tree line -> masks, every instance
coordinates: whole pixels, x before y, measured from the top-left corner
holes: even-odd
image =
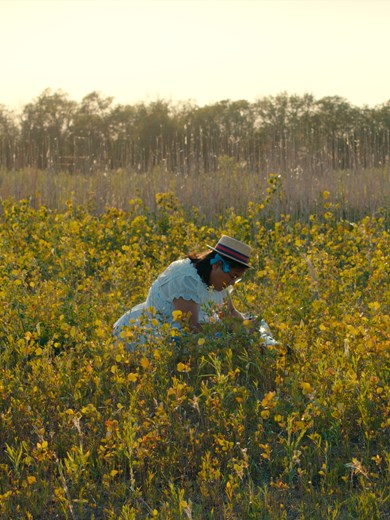
[[[25,105],[19,115],[0,104],[0,167],[11,170],[29,167],[56,172],[89,173],[121,169],[144,172],[159,168],[172,172],[191,174],[217,171],[220,164],[228,158],[244,171],[259,172],[291,172],[297,170],[320,173],[331,170],[380,168],[389,164],[390,150],[390,100],[374,108],[353,106],[342,97],[332,96],[316,99],[310,93],[301,96],[282,93],[276,96],[263,97],[254,102],[225,100],[201,107],[189,101],[175,104],[164,100],[128,105],[115,104],[113,97],[105,97],[98,92],[89,93],[79,103],[72,100],[64,92],[47,89],[32,102]]]

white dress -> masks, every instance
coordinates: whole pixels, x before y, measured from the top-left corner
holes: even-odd
[[[205,284],[200,277],[193,263],[188,258],[183,260],[178,260],[169,265],[167,269],[162,273],[158,277],[152,285],[149,291],[146,301],[137,305],[125,313],[114,325],[114,335],[121,339],[120,335],[123,327],[139,323],[140,318],[143,314],[148,313],[148,309],[153,308],[156,312],[156,317],[160,323],[168,322],[170,323],[174,322],[172,314],[174,310],[173,300],[180,298],[193,301],[199,305],[199,323],[208,322],[215,311],[215,308],[221,307],[227,295],[227,288],[221,291],[217,291]]]

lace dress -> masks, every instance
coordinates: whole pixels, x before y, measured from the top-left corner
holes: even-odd
[[[146,301],[137,305],[125,313],[114,325],[114,335],[120,338],[122,328],[131,324],[137,324],[142,314],[148,313],[148,309],[152,307],[156,312],[156,317],[160,323],[167,322],[173,323],[172,311],[174,311],[173,300],[180,298],[193,301],[199,305],[199,323],[209,322],[216,307],[221,307],[227,295],[227,290],[217,291],[207,286],[201,279],[191,260],[187,258],[183,260],[178,260],[169,265],[167,269],[162,273],[158,277],[152,285],[149,291]]]

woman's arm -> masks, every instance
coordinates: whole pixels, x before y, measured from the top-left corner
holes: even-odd
[[[201,325],[199,322],[199,304],[192,300],[186,300],[183,298],[177,298],[173,300],[173,306],[175,310],[179,310],[185,315],[189,315],[189,326],[192,332],[199,332],[201,329]]]
[[[180,310],[184,315],[188,316],[188,322],[191,332],[200,332],[202,329],[202,325],[199,321],[199,311],[200,309],[198,304],[192,300],[186,300],[183,298],[177,298],[173,300],[173,304],[174,310]],[[226,305],[228,313],[231,317],[237,318],[241,321],[244,321],[246,319],[244,315],[237,310],[234,305],[228,292],[228,297],[226,301]],[[258,326],[257,319],[251,320],[251,326],[248,328],[255,330]]]
[[[226,304],[228,312],[231,317],[236,318],[244,322],[245,320],[247,326],[250,331],[254,331],[258,329],[260,322],[260,318],[256,316],[252,317],[253,318],[248,318],[236,309],[231,298],[230,292],[228,290],[227,295]]]
[[[245,318],[242,313],[239,312],[235,307],[232,300],[231,295],[229,291],[227,291],[226,307],[230,316],[233,317],[239,318],[240,320],[244,321]]]

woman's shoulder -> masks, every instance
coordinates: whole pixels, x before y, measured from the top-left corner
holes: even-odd
[[[222,303],[226,295],[226,290],[218,291],[204,283],[190,258],[186,258],[172,262],[153,284],[152,291],[157,291],[164,288],[164,290],[169,292],[170,296],[176,297],[181,297],[185,299],[192,299],[199,303],[213,302],[218,304]]]
[[[196,278],[200,278],[195,267],[189,258],[181,259],[175,261],[170,264],[163,274],[171,276],[190,276]]]

